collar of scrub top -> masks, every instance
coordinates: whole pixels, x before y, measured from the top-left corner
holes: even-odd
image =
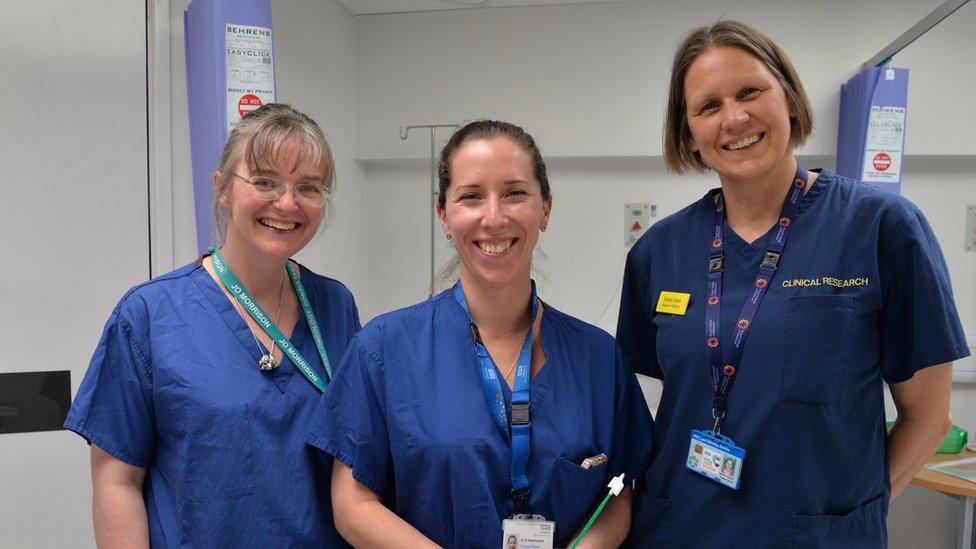
[[[501,384],[496,366],[483,343],[477,326],[471,317],[460,280],[453,289],[454,296],[468,316],[469,326],[472,334],[485,400],[493,419],[501,434],[510,436],[512,456],[511,476],[512,480],[512,495],[515,505],[513,514],[532,514],[529,504],[530,488],[526,472],[530,451],[531,426],[530,417],[530,379],[532,348],[532,328],[538,312],[538,300],[535,282],[531,280],[531,318],[530,325],[518,357],[511,400],[511,419],[507,419]]]
[[[250,295],[250,293],[244,285],[234,274],[216,247],[210,247],[208,251],[211,255],[214,269],[226,289],[236,298],[243,308],[262,329],[282,350],[295,366],[319,392],[324,393],[327,389],[327,383],[315,371],[304,357]],[[332,370],[319,326],[299,275],[290,264],[286,262],[286,270],[292,282],[324,368],[331,380]]]
[[[706,330],[706,360],[714,393],[712,412],[714,421],[713,432],[720,435],[722,421],[726,413],[728,396],[739,369],[746,339],[755,316],[777,268],[807,184],[807,172],[798,162],[790,191],[784,203],[776,229],[769,242],[750,293],[740,312],[731,346],[727,355],[722,351],[720,335],[720,312],[722,293],[722,281],[724,254],[723,241],[725,218],[724,196],[719,188],[714,194],[713,238],[710,244],[707,275],[708,287],[705,316]]]

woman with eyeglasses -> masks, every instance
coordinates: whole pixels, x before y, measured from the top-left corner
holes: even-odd
[[[314,273],[289,258],[305,247],[316,234],[330,204],[336,166],[324,134],[311,118],[287,105],[268,104],[245,116],[229,135],[213,177],[218,226],[227,225],[222,245],[196,262],[133,288],[122,298],[107,323],[65,425],[90,442],[93,491],[93,518],[96,540],[100,547],[243,547],[344,545],[333,526],[329,493],[330,465],[305,446],[305,420],[331,379],[332,368],[360,326],[353,296],[340,282]]]

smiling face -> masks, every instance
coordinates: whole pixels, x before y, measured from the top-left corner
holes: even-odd
[[[725,181],[746,181],[765,178],[776,174],[792,160],[791,129],[791,111],[784,91],[778,80],[758,58],[738,47],[724,46],[710,49],[698,56],[688,69],[684,82],[687,121],[691,134],[689,147],[700,155],[703,161]]]
[[[496,137],[491,139],[477,139],[466,142],[455,152],[450,162],[451,184],[447,190],[443,207],[438,206],[438,214],[445,234],[450,236],[460,258],[462,285],[476,284],[493,287],[501,287],[529,279],[532,255],[540,230],[547,225],[551,207],[551,198],[543,199],[540,186],[534,175],[532,161],[528,152],[507,137]]]
[[[275,260],[286,260],[303,248],[315,235],[322,220],[325,208],[321,205],[314,205],[290,188],[277,200],[268,200],[259,196],[259,191],[243,180],[267,176],[281,182],[294,185],[301,183],[323,184],[324,167],[295,161],[294,155],[282,150],[275,165],[249,167],[242,157],[235,165],[233,171],[238,177],[231,176],[234,180],[223,188],[218,204],[227,211],[226,244],[254,256]],[[215,185],[220,173],[214,173]]]
[[[734,471],[734,464],[733,460],[729,458],[725,460],[724,465],[724,470],[723,472],[729,475],[731,475]]]

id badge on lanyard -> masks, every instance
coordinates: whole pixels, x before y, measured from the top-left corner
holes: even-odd
[[[729,438],[708,430],[691,430],[691,440],[686,465],[688,469],[735,490],[739,489],[742,466],[745,455],[745,450],[737,445]]]
[[[548,521],[539,515],[516,515],[503,521],[503,528],[502,549],[553,549],[555,526],[554,521]]]
[[[530,300],[531,322],[517,360],[511,403],[511,419],[507,418],[497,369],[481,339],[479,330],[470,315],[460,281],[454,287],[454,297],[467,313],[486,403],[500,433],[509,438],[512,454],[511,477],[512,481],[511,490],[514,511],[513,516],[503,522],[503,547],[511,539],[518,548],[538,547],[552,549],[555,523],[532,513],[530,503],[531,491],[526,471],[531,447],[530,377],[532,346],[532,327],[538,312],[538,298],[533,280]]]
[[[751,289],[736,322],[730,350],[726,354],[721,347],[720,330],[724,253],[723,238],[725,218],[724,197],[720,190],[715,196],[712,239],[710,243],[707,273],[707,294],[705,314],[706,334],[705,354],[714,395],[712,410],[714,424],[711,430],[692,430],[686,465],[688,469],[733,489],[739,489],[745,450],[728,437],[722,435],[721,430],[726,414],[728,397],[739,370],[745,343],[755,316],[776,271],[807,184],[807,171],[797,163],[796,172],[776,226]]]

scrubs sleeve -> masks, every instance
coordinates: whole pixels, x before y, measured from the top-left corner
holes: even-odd
[[[649,248],[647,239],[642,239],[628,254],[624,273],[616,335],[616,339],[626,358],[638,373],[661,379],[665,376],[657,361],[656,348],[656,328],[651,321],[653,308],[648,306],[650,259],[649,254],[643,252]]]
[[[119,460],[136,467],[147,468],[153,451],[155,420],[153,410],[153,384],[150,358],[144,338],[146,315],[137,312],[123,300],[113,313],[105,326],[101,337],[65,422],[65,428],[75,432]]]
[[[616,380],[613,444],[612,453],[614,457],[609,463],[607,480],[622,473],[626,473],[625,482],[636,479],[650,466],[654,430],[653,421],[645,398],[635,375],[619,347],[615,346],[615,374]]]
[[[386,421],[386,405],[382,364],[378,354],[373,351],[360,333],[351,342],[325,395],[320,399],[310,419],[307,443],[332,456],[352,469],[354,478],[382,497],[386,494],[388,477],[392,472],[392,458]]]
[[[969,351],[954,302],[948,270],[937,240],[922,213],[913,207],[904,226],[896,232],[887,249],[882,250],[881,272],[884,300],[880,318],[882,349],[882,374],[888,384],[909,380],[918,370],[968,356]]]

